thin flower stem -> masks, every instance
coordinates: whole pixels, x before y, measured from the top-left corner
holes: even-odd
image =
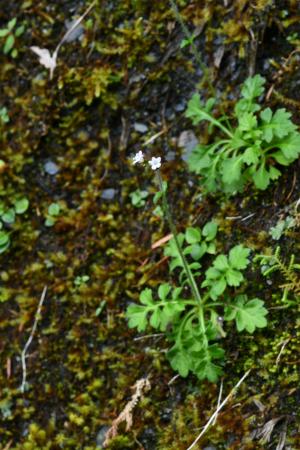
[[[172,217],[168,203],[166,193],[163,184],[163,182],[160,171],[158,169],[157,174],[160,191],[162,192],[162,202],[164,214],[168,222],[173,238],[182,262],[185,273],[195,301],[197,302],[199,314],[200,323],[203,334],[205,335],[205,330],[206,330],[204,317],[203,304],[201,296],[198,288],[192,273],[189,267],[186,259],[183,253],[179,242],[176,228],[174,223]]]
[[[201,69],[204,75],[204,77],[213,96],[215,96],[216,92],[214,87],[210,80],[210,74],[208,69],[202,60],[201,56],[196,47],[194,41],[194,37],[189,30],[184,21],[179,11],[175,0],[169,0],[170,5],[173,13],[176,19],[180,25],[184,34],[189,41],[192,51],[195,57],[197,63]]]

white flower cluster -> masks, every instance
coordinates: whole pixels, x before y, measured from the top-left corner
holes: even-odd
[[[152,157],[148,162],[148,163],[153,171],[161,167],[161,157]],[[132,163],[135,164],[142,164],[144,161],[144,155],[142,151],[137,152],[132,159]]]

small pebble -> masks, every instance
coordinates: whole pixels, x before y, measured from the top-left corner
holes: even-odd
[[[44,164],[44,168],[45,172],[49,174],[50,175],[54,175],[58,173],[59,172],[59,168],[53,161],[49,161]]]
[[[176,153],[173,151],[168,151],[165,157],[166,161],[174,161],[176,157]]]
[[[67,37],[65,41],[66,42],[70,42],[75,41],[75,40],[80,38],[84,32],[84,27],[81,25],[83,24],[78,24],[74,29]],[[78,19],[70,21],[67,20],[65,21],[65,25],[68,31],[70,30],[77,20]]]
[[[178,141],[178,146],[182,148],[183,150],[182,154],[182,158],[185,162],[188,159],[192,151],[196,146],[199,142],[197,138],[192,130],[184,130],[180,135]]]
[[[145,124],[136,122],[133,126],[135,130],[136,131],[143,134],[144,132],[145,134],[148,130],[147,124],[146,126]]]
[[[104,189],[102,192],[101,197],[102,199],[109,200],[113,199],[117,191],[115,190],[117,189],[111,188],[107,188],[109,189]]]
[[[96,439],[96,444],[97,448],[102,448],[103,444],[105,440],[106,434],[109,428],[108,426],[102,426],[98,432]]]
[[[180,103],[176,105],[175,106],[174,108],[176,112],[181,112],[185,110],[185,104],[181,103]]]

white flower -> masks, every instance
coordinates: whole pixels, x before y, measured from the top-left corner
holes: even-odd
[[[161,167],[161,157],[152,157],[150,161],[148,161],[149,165],[150,165],[152,170],[155,170]]]
[[[144,162],[144,156],[142,151],[139,151],[133,158],[132,162],[133,164],[142,163]]]

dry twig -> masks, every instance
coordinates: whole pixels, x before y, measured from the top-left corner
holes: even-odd
[[[36,330],[40,315],[42,306],[46,296],[47,290],[47,286],[45,286],[42,293],[38,306],[35,316],[35,318],[33,326],[29,337],[24,347],[21,355],[22,369],[22,383],[20,387],[21,392],[24,393],[26,382],[27,373],[26,362],[26,353],[34,337],[35,332]]]
[[[105,440],[103,444],[104,447],[107,447],[111,439],[115,437],[118,433],[118,428],[121,422],[126,422],[126,432],[131,428],[133,421],[132,414],[133,410],[138,403],[143,397],[145,392],[149,391],[151,387],[150,383],[148,378],[142,378],[137,381],[133,387],[135,391],[130,400],[125,406],[124,408],[117,418],[113,421],[112,425],[107,432],[105,436]]]

